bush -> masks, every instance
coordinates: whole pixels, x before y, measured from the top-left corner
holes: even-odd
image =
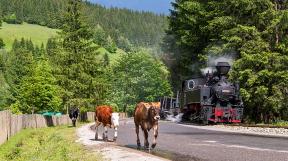
[[[4,22],[5,22],[9,24],[22,24],[23,22],[23,21],[16,18],[18,17],[14,14],[9,15],[4,17]]]

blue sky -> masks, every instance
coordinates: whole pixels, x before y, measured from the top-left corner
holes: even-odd
[[[155,13],[168,14],[169,14],[169,9],[171,9],[171,4],[169,3],[175,0],[88,0],[91,2],[100,4],[107,7],[113,7],[126,8],[134,10],[143,11],[150,11]]]

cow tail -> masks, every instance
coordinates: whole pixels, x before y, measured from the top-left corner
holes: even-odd
[[[95,112],[94,119],[95,123],[97,120],[97,112]]]

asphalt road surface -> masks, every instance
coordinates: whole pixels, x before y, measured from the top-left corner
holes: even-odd
[[[243,161],[288,161],[288,138],[281,138],[262,136],[257,136],[214,131],[199,129],[194,126],[185,125],[168,122],[160,121],[159,128],[159,135],[157,141],[157,145],[155,149],[151,151],[152,154],[176,161]],[[119,130],[117,142],[118,145],[132,148],[136,148],[136,136],[133,119],[129,119],[121,123]],[[150,146],[152,142],[152,129],[149,134]],[[141,130],[140,135],[140,139],[143,147],[143,134]],[[113,135],[112,131],[108,133]]]

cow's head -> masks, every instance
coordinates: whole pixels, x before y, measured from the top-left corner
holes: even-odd
[[[114,127],[118,127],[119,125],[119,113],[112,113],[111,119],[111,123],[112,123]]]
[[[150,115],[153,119],[154,121],[158,121],[160,118],[160,108],[153,106],[152,105],[149,109]]]

